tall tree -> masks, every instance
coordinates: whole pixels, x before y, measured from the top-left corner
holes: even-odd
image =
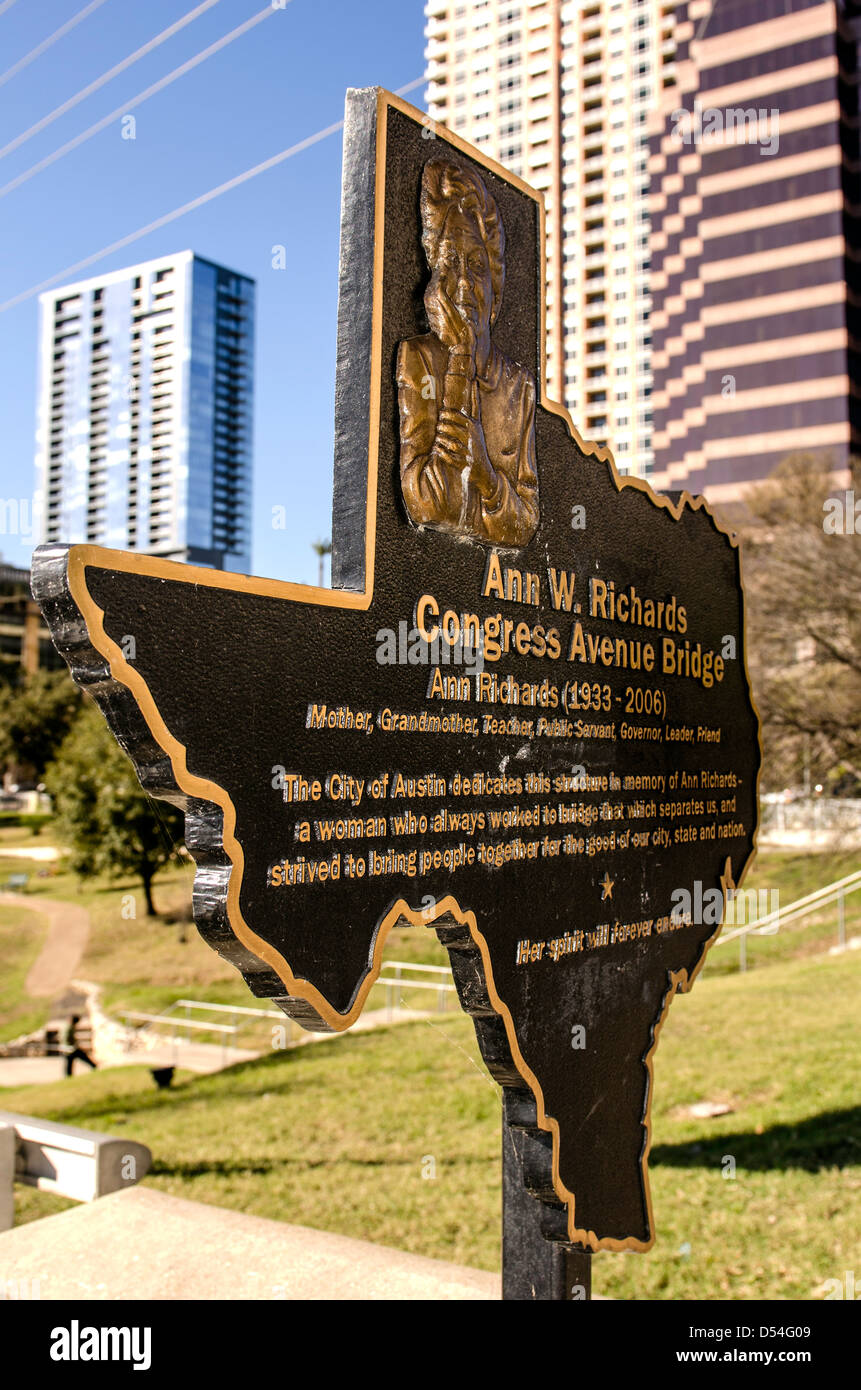
[[[61,744],[82,706],[81,694],[66,670],[40,670],[28,675],[23,674],[19,682],[0,687],[0,768],[15,768],[40,779],[47,765],[54,759]]]
[[[101,874],[116,878],[130,873],[139,878],[143,887],[148,915],[155,915],[152,887],[155,874],[174,854],[183,834],[183,813],[167,803],[153,801],[142,789],[130,761],[115,741],[97,708],[88,701],[59,749],[55,762],[48,769],[44,779],[55,806],[58,839],[70,847],[72,869],[81,876]]]
[[[850,491],[835,490],[828,461],[798,452],[784,460],[765,483],[748,494],[749,521],[742,528],[748,620],[748,656],[755,697],[762,721],[766,780],[771,789],[798,784],[806,774],[814,781],[834,785],[861,780],[861,516],[855,532],[854,498],[861,500],[861,470],[857,461],[850,462]]]

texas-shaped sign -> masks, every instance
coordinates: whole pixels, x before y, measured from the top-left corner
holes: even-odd
[[[188,845],[197,865],[193,907],[205,940],[241,971],[251,990],[312,1029],[345,1030],[360,1016],[392,930],[436,930],[449,951],[455,982],[492,1076],[522,1096],[535,1123],[523,1182],[544,1204],[554,1238],[587,1249],[647,1249],[654,1237],[647,1169],[655,1045],[672,996],[690,988],[720,927],[720,912],[701,910],[739,884],[754,847],[761,745],[746,667],[739,548],[700,498],[657,496],[642,479],[620,475],[608,450],[583,441],[566,411],[545,397],[544,223],[541,197],[516,177],[393,95],[374,89],[347,94],[336,402],[332,590],[243,576],[85,545],[40,547],[33,560],[33,591],[75,679],[94,696],[149,793],[185,807]]]

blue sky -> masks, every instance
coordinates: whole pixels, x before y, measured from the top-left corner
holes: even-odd
[[[396,90],[423,72],[423,0],[289,0],[246,34],[139,107],[130,98],[267,6],[266,0],[219,0],[195,21],[0,160],[0,188],[118,106],[135,116],[136,139],[123,140],[121,119],[0,199],[0,303],[13,298],[213,187],[342,118],[346,87],[379,85]],[[231,192],[66,279],[82,278],[187,247],[257,279],[257,309],[253,571],[274,577],[316,583],[317,561],[310,542],[330,535],[335,341],[341,159],[340,131]],[[37,59],[2,83],[2,74],[84,8],[85,0],[20,0],[0,8],[0,149],[197,5],[200,0],[107,0]],[[38,296],[0,313],[0,499],[32,496],[37,373]],[[0,534],[0,553],[11,563],[28,564],[31,542]],[[287,505],[288,530],[272,530],[272,507]],[[286,269],[272,269],[272,248],[286,247]],[[421,105],[421,86],[408,97]]]

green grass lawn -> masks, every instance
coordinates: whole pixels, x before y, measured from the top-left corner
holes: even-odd
[[[49,878],[31,877],[27,896],[67,899],[89,908],[91,915],[91,937],[78,974],[103,986],[103,1004],[112,1013],[130,1010],[157,1014],[181,998],[254,1007],[258,1004],[237,972],[203,943],[191,919],[192,866],[172,864],[158,875],[154,889],[159,918],[147,919],[140,887],[132,880],[109,883],[99,880],[82,883],[62,868]],[[778,888],[783,905],[860,867],[859,852],[809,855],[770,851],[760,854],[748,877],[745,888]],[[777,936],[748,938],[747,969],[824,951],[837,940],[837,909],[829,909],[816,920],[784,928]],[[448,965],[448,956],[431,928],[411,927],[391,932],[384,957],[414,963]],[[704,975],[732,975],[738,972],[739,952],[736,942],[711,950]],[[847,936],[861,932],[861,893],[847,900]],[[415,1008],[434,1008],[435,997],[409,990],[406,1000]],[[386,1003],[386,990],[375,988],[368,1007],[381,1009]],[[261,1038],[251,1030],[237,1040],[244,1046],[256,1045]],[[16,861],[2,859],[2,834],[0,830],[0,870]]]
[[[832,960],[822,954],[836,939],[836,912],[816,922],[748,943],[748,974],[739,976],[737,945],[714,949],[692,996],[674,1002],[657,1052],[651,1187],[659,1241],[649,1256],[597,1256],[595,1289],[619,1297],[809,1297],[824,1280],[856,1267],[861,1254],[850,1242],[861,1211],[861,1137],[848,1078],[860,962],[854,954]],[[449,1000],[449,1014],[387,1032],[328,1041],[202,1079],[183,1073],[171,1093],[156,1092],[147,1070],[121,1069],[27,1090],[0,1092],[0,1105],[99,1128],[122,1129],[152,1146],[157,1165],[148,1182],[167,1191],[245,1211],[356,1235],[434,1256],[495,1268],[498,1260],[499,1190],[498,1095],[478,1056],[471,1024]],[[172,865],[155,880],[159,919],[146,919],[140,887],[133,882],[81,884],[63,869],[47,879],[32,875],[27,895],[69,899],[91,910],[91,938],[78,974],[102,984],[106,1008],[159,1012],[180,997],[255,1006],[241,977],[204,944],[190,920],[191,866]],[[48,1008],[23,997],[23,980],[44,939],[45,921],[37,913],[0,909],[0,1040],[41,1025]],[[744,887],[779,888],[783,905],[859,867],[859,854],[801,854],[770,851],[759,855]],[[431,929],[411,927],[390,934],[386,958],[445,965],[449,959]],[[63,1207],[63,1201],[19,1188],[18,1219],[30,1219]],[[709,1121],[691,1120],[684,1107],[700,1099],[727,1100],[734,1113]],[[22,867],[1,854],[5,842],[48,844],[50,827],[35,840],[8,828],[0,832],[0,871]],[[847,902],[847,935],[861,931],[860,895]],[[411,991],[403,999],[415,1009],[432,1006],[433,998]],[[724,1180],[727,1154],[736,1160],[736,1178]],[[265,1029],[238,1041],[267,1045]],[[385,990],[376,989],[368,1007],[384,1007]],[[433,1158],[437,1177],[423,1178]]]
[[[18,1036],[35,1030],[45,1023],[49,1015],[48,1001],[32,1000],[25,994],[24,983],[28,972],[39,953],[47,933],[48,923],[44,915],[24,908],[0,906],[0,1027],[0,1042],[7,1042]]]
[[[35,834],[33,827],[5,824],[0,817],[0,855],[4,848],[41,848],[53,845],[54,841],[51,821],[41,826]]]
[[[37,904],[40,897],[71,901],[90,911],[90,938],[78,972],[81,977],[103,985],[103,1005],[112,1013],[128,1010],[159,1013],[180,998],[266,1008],[266,1001],[256,1000],[237,971],[218,956],[201,938],[190,915],[193,866],[171,864],[158,875],[153,891],[159,916],[147,919],[140,885],[131,880],[81,882],[61,866],[48,877],[37,877],[33,869],[11,858],[3,859],[0,838],[0,882],[8,865],[11,872],[31,872],[26,895]],[[448,966],[448,956],[432,929],[413,927],[392,932],[385,951],[386,958]],[[435,1008],[435,995],[410,990],[408,1003],[417,1008]],[[381,986],[372,993],[369,1008],[383,1008],[386,1003],[386,992]],[[242,1038],[243,1045],[250,1045],[254,1038]]]
[[[158,1092],[144,1069],[118,1069],[28,1089],[0,1091],[0,1106],[131,1136],[151,1146],[156,1164],[146,1184],[174,1194],[268,1217],[328,1229],[444,1259],[498,1268],[500,1210],[499,1093],[482,1066],[468,1018],[452,1015],[363,1036],[358,1034],[272,1055],[207,1078],[181,1073],[172,1091]],[[651,1172],[657,1243],[649,1255],[597,1255],[594,1264],[595,1291],[620,1298],[811,1298],[824,1281],[858,1267],[861,1214],[861,1139],[855,1075],[861,959],[852,955],[789,961],[743,976],[701,978],[690,996],[674,1000],[656,1053]],[[733,1112],[712,1120],[692,1120],[686,1107],[702,1099],[726,1101]],[[20,1188],[18,1220],[42,1214],[44,1197]],[[727,1155],[735,1161],[735,1177],[726,1180]]]

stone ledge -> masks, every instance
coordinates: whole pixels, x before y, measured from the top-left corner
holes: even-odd
[[[97,1300],[495,1300],[500,1298],[500,1275],[432,1259],[332,1233],[269,1220],[175,1197],[139,1186],[0,1234],[0,1285],[9,1279],[39,1281],[42,1299]]]

